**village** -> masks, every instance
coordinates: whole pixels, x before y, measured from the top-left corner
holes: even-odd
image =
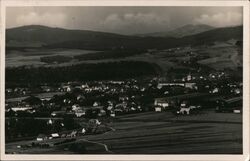
[[[199,101],[193,101],[194,102],[199,104],[205,106],[204,101],[215,100],[227,100],[236,97],[242,97],[242,83],[229,81],[221,83],[220,79],[227,80],[225,72],[217,73],[210,74],[207,76],[201,76],[197,78],[189,74],[180,81],[167,82],[163,82],[161,78],[154,78],[146,82],[140,82],[134,79],[132,79],[125,81],[97,81],[89,83],[71,82],[63,83],[57,88],[46,85],[40,86],[40,91],[36,90],[36,92],[42,92],[40,93],[33,93],[27,88],[14,88],[16,89],[7,88],[6,93],[7,97],[11,95],[17,95],[21,97],[10,98],[6,100],[6,115],[10,117],[14,116],[19,117],[26,117],[30,116],[41,117],[61,117],[64,115],[71,115],[75,117],[81,117],[94,118],[104,116],[114,117],[117,115],[132,112],[141,112],[150,110],[161,111],[179,108],[181,108],[185,102],[190,104],[194,99],[199,99]],[[202,97],[206,97],[206,99],[202,101]],[[41,112],[47,110],[47,114]],[[191,104],[190,107],[194,107]]]
[[[18,148],[37,147],[48,147],[69,142],[75,141],[76,136],[93,135],[115,130],[107,124],[113,121],[119,116],[153,111],[157,113],[166,112],[172,112],[177,118],[186,115],[191,116],[199,114],[208,109],[217,112],[242,113],[242,83],[231,79],[229,74],[223,71],[217,71],[209,74],[191,73],[183,74],[181,78],[170,81],[162,77],[149,78],[145,79],[135,79],[102,81],[80,82],[76,81],[50,85],[48,84],[43,84],[35,88],[6,88],[6,125],[7,131],[6,140],[10,142],[26,139],[35,139],[36,141],[22,146],[18,144]],[[53,142],[59,138],[64,138],[64,140]],[[29,126],[31,120],[32,121],[35,126]],[[15,128],[20,125],[22,128]],[[32,131],[25,128],[32,128]]]
[[[5,89],[5,112],[6,144],[7,152],[12,154],[19,153],[52,153],[63,152],[80,154],[85,153],[93,154],[100,153],[121,153],[114,148],[126,145],[127,134],[133,136],[134,143],[138,141],[137,136],[140,129],[144,130],[150,127],[150,124],[157,122],[155,126],[165,132],[166,130],[162,122],[171,122],[172,127],[177,128],[174,132],[180,130],[178,121],[185,122],[186,126],[199,126],[200,122],[208,122],[213,124],[213,128],[217,129],[223,123],[228,123],[228,119],[234,124],[239,124],[241,120],[243,103],[242,99],[243,91],[242,74],[228,68],[222,69],[217,69],[211,68],[198,62],[204,58],[201,54],[197,54],[198,48],[183,47],[162,50],[149,49],[145,55],[157,57],[167,57],[169,61],[177,64],[181,67],[172,67],[165,69],[157,76],[141,76],[122,79],[102,79],[83,81],[76,80],[65,82],[61,81],[41,83],[40,82],[24,83],[8,83]],[[127,129],[126,132],[120,135],[125,137],[117,141],[124,144],[112,146],[113,142],[108,136],[116,138],[123,130],[118,129],[121,127]],[[142,143],[157,139],[150,131],[145,131],[145,136],[149,135],[148,139],[142,139]],[[134,153],[133,147],[123,149],[121,152],[125,152]],[[149,124],[142,125],[137,129],[138,124],[149,120]],[[109,138],[103,140],[102,137],[108,137]],[[238,137],[231,141],[237,141]],[[144,148],[152,142],[146,144]],[[241,128],[236,126],[235,129]],[[126,124],[130,124],[128,128]]]
[[[37,153],[53,153],[54,149],[77,153],[111,153],[108,148],[109,140],[107,144],[102,144],[102,139],[96,142],[91,142],[85,138],[94,137],[92,141],[97,138],[107,134],[116,137],[120,131],[116,126],[123,124],[120,124],[133,116],[136,117],[129,122],[131,127],[137,127],[139,117],[150,119],[150,117],[155,118],[151,121],[156,122],[160,124],[162,120],[172,122],[178,120],[187,121],[186,119],[197,122],[197,126],[201,120],[208,122],[213,117],[224,122],[232,117],[238,123],[239,119],[242,115],[242,107],[243,85],[241,76],[242,74],[228,68],[222,69],[214,69],[202,64],[198,61],[210,57],[202,54],[199,48],[192,48],[187,46],[161,50],[149,49],[145,55],[161,58],[166,56],[170,63],[171,61],[181,67],[172,67],[162,70],[158,76],[141,76],[123,79],[106,79],[83,81],[69,81],[65,82],[61,81],[41,83],[8,83],[5,90],[5,116],[7,153],[24,153],[27,151]],[[134,135],[133,131],[128,130],[124,136],[128,134]],[[145,135],[151,134],[146,130]],[[175,122],[171,125],[175,128]],[[164,129],[165,125],[159,127]],[[149,138],[156,139],[155,137]]]

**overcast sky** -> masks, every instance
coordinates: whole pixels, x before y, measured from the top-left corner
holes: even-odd
[[[90,30],[110,32],[125,34],[145,33],[165,31],[188,24],[205,24],[217,27],[234,26],[242,24],[242,7],[10,7],[7,8],[6,23],[6,27],[9,28],[27,25],[44,25],[54,27],[60,27],[70,29],[75,29]]]

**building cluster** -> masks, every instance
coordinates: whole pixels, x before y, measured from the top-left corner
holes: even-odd
[[[241,82],[232,81],[225,72],[212,72],[207,74],[193,73],[184,74],[181,79],[173,79],[173,81],[166,80],[165,78],[156,78],[145,80],[130,79],[121,81],[104,81],[82,82],[70,82],[58,84],[57,86],[41,85],[40,90],[29,90],[29,88],[7,88],[5,92],[9,95],[15,96],[18,92],[22,91],[22,97],[6,99],[6,110],[8,116],[15,115],[27,115],[27,113],[34,116],[38,116],[61,117],[65,115],[70,115],[74,117],[82,117],[93,118],[107,116],[113,117],[124,114],[131,113],[140,112],[148,110],[162,111],[170,107],[187,107],[180,101],[191,101],[201,97],[208,99],[216,96],[217,99],[228,97],[235,97],[242,96],[242,90],[243,86]],[[192,101],[197,103],[198,101]]]

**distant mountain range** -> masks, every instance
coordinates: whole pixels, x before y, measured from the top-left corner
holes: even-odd
[[[176,35],[163,37],[162,34],[158,36],[141,36],[135,35],[131,36],[127,35],[122,35],[111,33],[83,30],[71,30],[59,28],[53,28],[44,26],[34,25],[30,26],[26,26],[9,29],[6,30],[6,45],[7,49],[14,48],[40,47],[49,48],[71,48],[91,50],[103,50],[126,49],[164,49],[188,45],[200,45],[209,44],[216,41],[226,41],[231,39],[242,40],[243,30],[242,26],[219,28],[212,29],[212,27],[201,25],[203,26],[197,26],[188,25],[178,29],[169,32],[168,35]]]
[[[140,36],[144,37],[148,36],[157,37],[173,37],[180,38],[186,36],[192,35],[200,33],[214,29],[215,29],[214,27],[207,25],[202,24],[200,25],[195,25],[190,24],[183,26],[169,31],[163,32],[158,32],[143,34],[139,34],[136,36]]]

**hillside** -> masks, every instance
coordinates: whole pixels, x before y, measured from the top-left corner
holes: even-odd
[[[15,28],[7,29],[6,32],[6,38],[7,46],[15,46],[12,44],[16,43],[20,43],[18,44],[25,43],[31,43],[29,44],[39,43],[43,45],[47,45],[57,43],[72,41],[83,41],[87,39],[88,41],[93,42],[97,40],[101,40],[110,39],[108,40],[117,39],[123,39],[127,37],[125,36],[109,33],[100,32],[83,30],[71,30],[59,28],[53,28],[45,26],[35,25],[31,25],[29,26],[24,26]]]
[[[171,37],[180,38],[186,36],[188,36],[200,33],[214,29],[215,29],[214,27],[207,25],[193,25],[189,24],[169,31],[163,32],[159,32],[143,34],[138,35],[138,36],[145,37],[149,36],[154,37]]]
[[[195,35],[183,37],[181,40],[184,42],[189,42],[190,44],[197,45],[211,43],[218,41],[225,42],[223,41],[227,41],[231,39],[234,39],[242,41],[243,37],[243,26],[238,26],[234,27],[218,28],[216,29],[200,33]]]
[[[215,29],[204,32],[197,34],[180,38],[164,37],[151,37],[129,36],[110,33],[82,30],[70,30],[58,28],[53,28],[42,26],[33,26],[25,26],[11,29],[7,29],[6,34],[6,45],[8,49],[15,47],[34,47],[57,48],[64,48],[92,50],[104,50],[125,49],[129,50],[134,49],[164,49],[188,45],[198,45],[209,44],[215,41],[226,41],[231,39],[242,40],[242,26],[222,28]]]

